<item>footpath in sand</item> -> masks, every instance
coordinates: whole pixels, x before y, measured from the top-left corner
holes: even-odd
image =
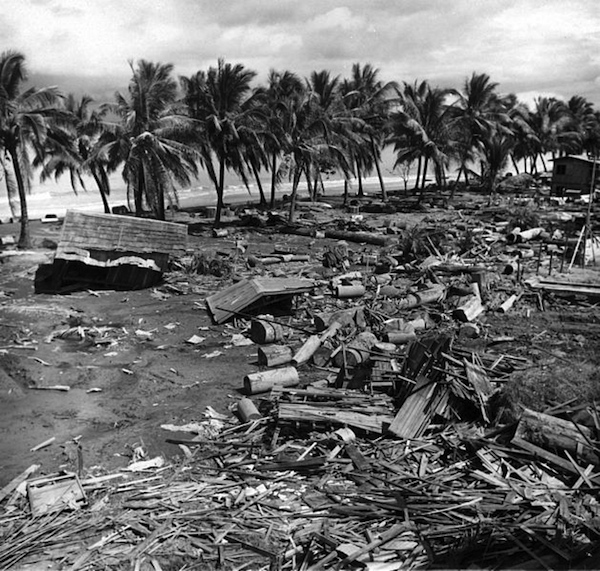
[[[60,225],[35,225],[35,250],[23,254],[4,246],[0,270],[0,569],[359,569],[380,570],[431,568],[597,568],[600,531],[598,417],[600,317],[596,305],[600,292],[593,241],[578,240],[586,212],[581,205],[533,205],[508,196],[492,207],[471,194],[456,196],[451,210],[394,195],[386,205],[371,197],[344,207],[339,199],[300,205],[297,224],[288,226],[283,215],[239,207],[216,232],[202,213],[177,215],[189,230],[186,253],[172,260],[161,284],[138,291],[85,289],[65,295],[34,294],[33,283],[38,265],[51,258],[60,236]],[[307,291],[291,296],[291,304],[255,305],[251,315],[230,295],[251,281],[283,280],[312,284]],[[237,308],[233,318],[217,324],[205,301],[218,294],[219,305]]]

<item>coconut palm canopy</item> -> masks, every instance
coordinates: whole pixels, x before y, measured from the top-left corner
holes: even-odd
[[[292,182],[289,218],[293,221],[295,198],[302,179],[313,198],[323,188],[321,175],[336,171],[347,181],[356,180],[361,195],[364,175],[377,171],[383,200],[388,197],[379,163],[385,146],[395,154],[395,166],[407,180],[409,170],[416,170],[416,189],[421,197],[429,182],[441,191],[461,180],[468,185],[474,172],[487,191],[493,192],[507,165],[531,174],[547,168],[546,157],[585,152],[597,154],[600,143],[600,115],[591,102],[577,94],[566,101],[542,96],[527,106],[513,94],[504,94],[488,74],[475,72],[458,88],[442,88],[424,80],[383,82],[372,64],[355,63],[348,78],[321,69],[304,78],[290,70],[271,71],[265,85],[256,84],[256,72],[240,64],[218,60],[216,65],[188,76],[177,77],[173,65],[141,60],[131,64],[131,78],[126,92],[117,92],[111,102],[92,101],[90,97],[63,96],[57,87],[26,87],[25,55],[9,50],[0,57],[0,170],[10,202],[19,204],[22,246],[29,245],[27,195],[35,168],[40,166],[42,177],[69,175],[74,191],[85,184],[85,176],[94,179],[108,213],[108,173],[121,172],[136,214],[164,219],[166,205],[177,205],[179,187],[190,185],[202,168],[214,184],[217,201],[217,225],[225,202],[225,172],[233,172],[250,188],[250,179],[256,180],[262,205],[268,202],[261,180],[261,172],[271,178],[270,201],[272,207],[276,188],[284,178]]]

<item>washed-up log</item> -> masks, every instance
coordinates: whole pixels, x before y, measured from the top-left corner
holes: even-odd
[[[318,349],[324,341],[335,334],[341,326],[338,322],[334,322],[320,335],[314,335],[310,336],[292,358],[292,364],[295,366],[307,362]]]
[[[512,443],[517,443],[525,441],[554,453],[564,460],[564,450],[568,451],[574,457],[586,463],[600,465],[600,455],[598,451],[599,443],[594,441],[592,431],[588,428],[570,421],[528,409],[524,409]]]
[[[416,340],[417,337],[414,328],[407,326],[402,330],[391,330],[386,332],[384,337],[386,341],[395,345],[402,345],[410,342]]]
[[[238,415],[243,422],[248,422],[252,420],[257,420],[263,417],[262,416],[251,399],[247,398],[242,398],[237,404],[237,411]]]
[[[256,319],[251,321],[250,333],[250,337],[252,341],[258,344],[267,344],[282,340],[284,336],[284,331],[282,325],[266,319]]]
[[[428,289],[422,290],[418,292],[408,293],[393,286],[385,286],[381,288],[380,293],[385,296],[395,298],[402,298],[397,304],[398,309],[410,309],[422,305],[439,302],[443,299],[446,291],[444,285],[436,284]]]
[[[359,284],[357,285],[340,285],[336,286],[335,291],[337,298],[345,298],[362,297],[366,291],[365,286]]]
[[[332,313],[328,313],[318,314],[314,316],[314,324],[318,332],[326,329],[335,322],[339,323],[342,327],[354,322],[358,324],[364,322],[364,307],[354,307],[349,309],[337,311]]]
[[[366,232],[355,232],[332,230],[325,230],[325,237],[356,243],[365,243],[380,246],[386,246],[393,242],[393,238],[384,235]]]
[[[246,394],[251,395],[269,391],[273,387],[277,385],[287,387],[299,384],[299,376],[296,368],[291,366],[283,368],[259,372],[248,375],[244,378],[244,389]]]
[[[361,364],[369,361],[371,348],[377,341],[376,336],[370,332],[363,332],[346,347],[340,347],[332,356],[334,366],[338,367],[347,366],[345,367],[353,368]]]
[[[292,360],[293,354],[292,350],[289,346],[279,345],[266,345],[258,348],[257,352],[258,362],[259,366],[275,367],[276,366],[288,363]]]

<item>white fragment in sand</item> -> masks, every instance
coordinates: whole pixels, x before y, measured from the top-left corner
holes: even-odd
[[[213,352],[202,355],[203,358],[209,359],[217,357],[223,354],[223,352],[218,350],[213,351]]]
[[[235,346],[239,347],[253,345],[254,343],[252,340],[244,336],[243,334],[237,333],[232,336],[231,343]]]
[[[193,335],[188,339],[185,342],[191,344],[196,345],[201,343],[207,338],[196,335]]]
[[[179,324],[177,323],[170,323],[166,325],[164,325],[164,328],[168,330],[172,330],[176,328]]]
[[[160,468],[164,466],[165,462],[164,457],[159,456],[152,459],[135,462],[126,467],[125,470],[134,472],[147,470],[154,468]]]

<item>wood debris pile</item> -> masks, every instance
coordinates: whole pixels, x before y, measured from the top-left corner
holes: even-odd
[[[329,387],[325,381],[299,388],[276,386],[256,402],[260,411],[245,423],[233,415],[204,431],[202,422],[191,428],[196,437],[166,439],[182,448],[185,459],[179,464],[166,464],[162,458],[138,461],[122,472],[84,477],[79,481],[87,502],[65,502],[33,516],[24,485],[35,486],[32,469],[0,491],[0,568],[9,569],[21,563],[52,562],[60,569],[167,569],[195,562],[203,569],[419,569],[433,566],[462,567],[475,562],[481,568],[535,568],[574,567],[588,558],[600,538],[599,449],[591,430],[556,417],[526,411],[519,422],[486,427],[483,415],[493,416],[485,367],[462,361],[464,380],[458,374],[458,358],[448,354],[448,340],[441,337],[426,347],[416,343],[407,355],[406,382],[414,381],[400,406],[386,393]],[[451,402],[459,396],[472,404],[473,422],[457,421]],[[439,394],[426,387],[423,377],[445,388]]]

